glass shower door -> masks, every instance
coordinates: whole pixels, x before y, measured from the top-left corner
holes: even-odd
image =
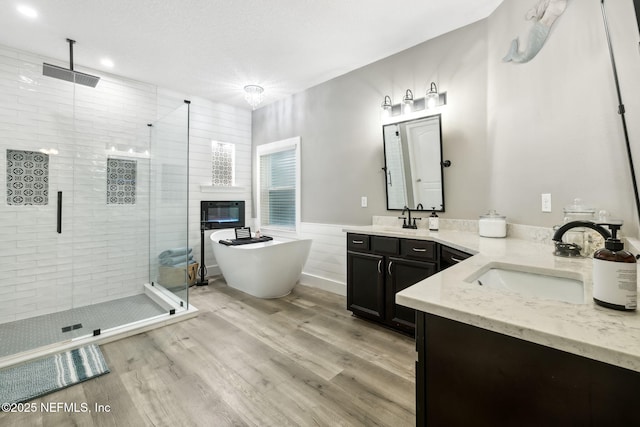
[[[13,59],[3,58],[5,79],[13,79],[16,84],[4,87],[2,105],[16,114],[0,114],[0,127],[9,130],[0,137],[0,164],[4,170],[0,176],[0,185],[3,195],[0,205],[0,233],[2,240],[0,251],[0,358],[69,339],[72,335],[64,327],[73,325],[72,313],[73,263],[71,234],[67,233],[64,214],[73,203],[73,196],[65,190],[72,184],[75,154],[73,150],[74,102],[74,87],[69,83],[42,76],[42,64],[19,60],[17,56]]]
[[[75,112],[74,140],[77,147],[73,172],[73,207],[70,212],[73,238],[73,286],[72,301],[74,309],[74,338],[101,334],[108,330],[159,315],[145,294],[144,284],[148,282],[149,236],[149,193],[150,161],[148,129],[144,116],[155,116],[155,104],[141,102],[142,95],[135,94],[126,82],[114,81],[104,77],[95,88],[76,85],[75,101],[78,107]]]
[[[151,189],[150,193],[151,211],[149,275],[154,286],[160,286],[166,290],[170,297],[183,307],[188,308],[188,288],[196,279],[197,265],[193,255],[193,248],[189,247],[188,230],[188,200],[189,184],[188,180],[189,154],[189,104],[186,100],[183,105],[165,115],[151,126]]]

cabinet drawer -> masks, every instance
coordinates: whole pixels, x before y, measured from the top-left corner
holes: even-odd
[[[357,251],[368,251],[370,248],[370,235],[359,234],[349,233],[347,235],[347,249]]]
[[[415,259],[435,261],[437,256],[436,247],[436,243],[431,241],[417,240],[402,240],[401,251],[402,256]]]
[[[387,255],[396,255],[400,253],[400,240],[396,238],[385,237],[377,236],[371,236],[371,248],[374,252]]]
[[[446,267],[454,265],[472,256],[473,255],[445,246],[441,246],[441,259],[442,269],[446,268]]]

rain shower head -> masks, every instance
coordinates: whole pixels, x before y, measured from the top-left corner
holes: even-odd
[[[43,75],[46,76],[55,78],[95,88],[101,78],[99,77],[79,72],[74,70],[73,55],[73,45],[75,41],[70,39],[66,39],[69,44],[70,54],[70,65],[69,69],[45,63],[43,63]]]
[[[100,77],[95,76],[53,65],[45,63],[43,63],[43,75],[76,83],[95,88],[100,79]]]

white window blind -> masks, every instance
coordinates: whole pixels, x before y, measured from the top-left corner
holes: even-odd
[[[295,231],[299,216],[299,184],[298,145],[290,142],[283,144],[287,140],[280,143],[267,144],[258,147],[259,187],[259,208],[260,226]]]

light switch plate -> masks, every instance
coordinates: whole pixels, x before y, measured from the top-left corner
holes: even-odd
[[[549,193],[542,193],[541,196],[541,206],[542,212],[550,212],[552,211],[551,204],[551,194]]]

